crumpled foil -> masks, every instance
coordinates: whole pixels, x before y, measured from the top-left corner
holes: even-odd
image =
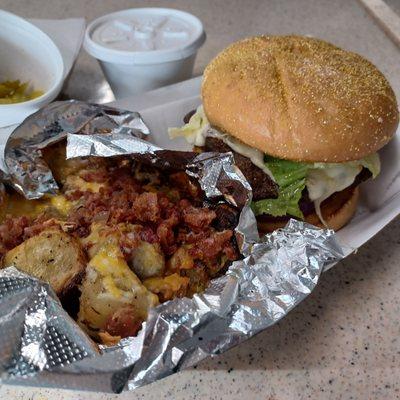
[[[137,337],[124,339],[116,346],[109,348],[94,345],[63,310],[48,285],[17,271],[12,266],[0,271],[0,371],[3,382],[114,392],[137,388],[195,364],[210,355],[223,352],[277,322],[306,297],[316,287],[321,271],[342,259],[342,252],[335,239],[333,231],[321,229],[292,219],[286,227],[260,239],[257,232],[255,218],[249,206],[252,198],[251,188],[234,162],[232,154],[182,152],[163,150],[143,140],[148,132],[139,114],[80,102],[59,102],[45,108],[27,119],[12,135],[6,147],[6,162],[13,185],[29,198],[37,198],[56,189],[54,179],[40,156],[40,148],[67,135],[67,157],[95,156],[104,157],[130,154],[140,160],[162,168],[183,169],[191,176],[197,178],[207,197],[225,200],[241,209],[236,237],[244,259],[233,263],[225,275],[212,281],[206,291],[191,298],[176,299],[162,304],[151,310],[147,320]],[[50,134],[49,126],[62,127]]]
[[[94,344],[81,330],[63,309],[52,289],[48,285],[26,275],[11,267],[1,271],[0,282],[0,309],[1,321],[0,326],[1,366],[10,376],[17,375],[31,375],[39,371],[52,369],[98,354],[98,349]]]
[[[148,135],[149,131],[138,113],[129,111],[116,109],[108,106],[87,103],[71,100],[72,101],[55,102],[28,117],[21,125],[14,130],[6,145],[4,159],[10,181],[13,187],[29,199],[36,199],[41,197],[45,194],[56,194],[58,187],[51,172],[42,158],[40,150],[49,145],[63,139],[69,134],[106,134],[111,133],[142,138]]]

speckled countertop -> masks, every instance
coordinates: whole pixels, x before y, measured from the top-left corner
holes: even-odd
[[[400,399],[400,219],[397,219],[357,252],[326,273],[314,293],[277,325],[222,355],[206,361],[196,367],[130,393],[120,394],[119,399],[244,399],[376,399]],[[356,1],[338,0],[293,0],[277,1],[241,0],[232,1],[192,0],[157,1],[113,0],[0,0],[0,7],[25,17],[48,18],[85,17],[89,20],[106,13],[130,7],[155,5],[180,8],[196,14],[204,23],[209,38],[196,59],[195,73],[200,74],[207,62],[224,46],[241,37],[262,33],[298,33],[315,35],[367,56],[387,75],[400,99],[400,52]],[[67,96],[85,100],[100,101],[112,100],[112,95],[96,62],[82,51],[64,92]],[[91,399],[101,400],[118,398],[112,395],[2,386],[0,390],[0,399],[66,400]],[[400,0],[387,0],[393,9],[400,13]]]

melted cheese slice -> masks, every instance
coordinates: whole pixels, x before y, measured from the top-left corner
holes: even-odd
[[[169,300],[175,297],[180,295],[180,292],[185,293],[187,287],[189,283],[189,278],[185,277],[181,277],[179,274],[175,273],[164,277],[154,277],[144,280],[144,284],[148,290],[154,293],[162,295],[164,300]]]

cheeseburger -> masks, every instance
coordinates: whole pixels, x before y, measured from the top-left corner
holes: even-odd
[[[202,105],[187,118],[183,127],[170,129],[171,138],[182,136],[190,143],[203,151],[232,152],[236,163],[253,189],[253,208],[261,231],[266,232],[285,225],[288,219],[292,217],[320,226],[326,226],[336,230],[344,226],[355,213],[359,196],[359,184],[378,175],[380,171],[379,149],[388,143],[394,134],[399,121],[398,109],[394,92],[381,72],[372,64],[361,56],[317,39],[297,36],[259,36],[236,42],[220,53],[206,68],[202,84]]]

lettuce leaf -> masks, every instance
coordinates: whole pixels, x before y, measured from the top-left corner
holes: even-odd
[[[203,106],[199,106],[196,111],[191,117],[188,123],[179,128],[169,128],[168,131],[170,138],[173,139],[179,137],[185,138],[187,142],[195,146],[205,146],[205,137],[204,132],[209,128],[209,123],[203,109]]]
[[[361,171],[363,167],[369,169],[374,179],[380,173],[380,162],[378,153],[374,153],[360,160],[343,163],[308,163],[294,162],[275,158],[268,156],[265,157],[265,163],[267,167],[271,172],[279,186],[279,193],[278,198],[261,200],[252,203],[252,209],[256,215],[267,214],[274,216],[281,216],[290,215],[299,218],[304,218],[299,206],[299,202],[304,188],[307,187],[310,199],[314,202],[317,213],[323,223],[320,207],[322,202],[334,193],[343,190],[354,182],[355,178]]]
[[[300,218],[304,218],[299,206],[299,201],[306,184],[306,176],[311,164],[299,163],[266,156],[265,161],[266,166],[271,172],[279,186],[278,198],[274,199],[266,199],[257,201],[252,203],[252,208],[255,215],[266,214],[274,216],[280,216],[289,215]]]

